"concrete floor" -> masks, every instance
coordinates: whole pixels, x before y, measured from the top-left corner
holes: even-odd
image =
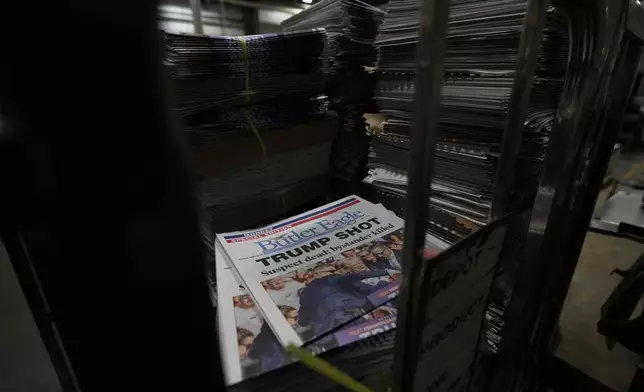
[[[0,240],[0,392],[63,392],[60,384],[31,313],[5,249]]]
[[[618,392],[627,392],[636,367],[642,362],[639,357],[618,344],[611,351],[607,347],[605,339],[597,333],[597,323],[600,317],[600,309],[612,291],[620,281],[619,275],[609,275],[615,268],[628,269],[644,251],[644,245],[627,239],[589,232],[586,238],[560,319],[561,343],[556,353],[560,357],[578,369]],[[632,180],[644,179],[644,153],[623,153],[612,169],[612,178],[623,185]],[[595,208],[599,208],[610,195],[610,188],[606,188],[600,192]]]
[[[562,336],[562,341],[556,353],[559,357],[607,386],[620,392],[627,392],[635,370],[640,362],[638,356],[617,344],[612,351],[608,350],[605,339],[597,333],[596,326],[600,316],[600,308],[621,279],[618,275],[609,275],[614,268],[627,269],[644,251],[644,245],[630,240],[589,232],[586,238],[560,320],[560,329]]]

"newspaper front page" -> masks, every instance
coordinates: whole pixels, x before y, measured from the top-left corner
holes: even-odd
[[[383,208],[355,196],[350,196],[295,217],[252,231],[217,234],[217,241],[223,251],[227,263],[231,265],[283,346],[292,343],[299,346],[312,341],[323,347],[334,337],[333,333],[396,297],[398,292],[402,257],[402,220]]]

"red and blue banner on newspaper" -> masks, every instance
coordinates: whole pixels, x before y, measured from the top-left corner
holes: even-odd
[[[322,209],[288,220],[277,223],[274,225],[263,228],[259,230],[224,236],[227,243],[240,242],[258,239],[281,232],[285,231],[298,226],[332,214],[357,204],[361,202],[361,200],[355,198],[352,198],[336,203]]]

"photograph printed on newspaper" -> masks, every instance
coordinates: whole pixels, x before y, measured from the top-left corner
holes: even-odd
[[[337,329],[359,318],[397,296],[402,258],[402,220],[381,207],[355,196],[351,196],[295,217],[252,231],[218,234],[217,241],[225,253],[226,262],[232,266],[283,346],[292,343],[299,346],[322,337],[322,344]]]
[[[219,301],[218,308],[218,326],[222,359],[226,384],[231,385],[248,378],[256,376],[287,365],[293,361],[287,354],[269,326],[264,320],[256,304],[225,263],[218,246],[216,253],[217,289]],[[343,346],[395,328],[397,312],[396,303],[392,301],[362,316],[330,335],[304,348],[316,355],[333,348]],[[283,316],[296,327],[297,323],[299,304],[285,300],[291,305],[278,305]],[[282,291],[285,298],[291,297],[287,286],[274,283],[273,289],[276,293]]]
[[[225,262],[219,247],[217,245],[215,256],[218,304],[217,309],[217,320],[221,353],[225,379],[227,385],[235,384],[247,378],[255,376],[287,364],[288,360],[284,350],[264,320],[259,309],[251,297],[235,277],[231,269]],[[260,349],[260,345],[273,347]],[[265,352],[271,353],[267,356]],[[254,343],[259,340],[259,344]]]

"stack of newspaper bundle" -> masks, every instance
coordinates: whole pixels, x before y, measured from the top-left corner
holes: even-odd
[[[284,346],[291,343],[305,348],[316,355],[321,355],[357,378],[389,371],[394,337],[386,332],[395,328],[397,310],[395,299],[398,292],[402,258],[402,220],[381,205],[375,205],[356,196],[351,196],[291,218],[251,231],[217,234],[215,245],[217,308],[220,339],[226,379],[229,385],[247,380],[239,386],[240,390],[252,390],[288,374],[287,386],[304,385],[315,390],[326,384],[323,377],[311,383],[316,376],[310,372],[294,372],[291,367],[292,359],[285,353]],[[443,241],[427,238],[427,256],[438,253],[447,246]],[[271,372],[288,365],[291,370],[283,372]],[[262,378],[249,379],[266,372]]]
[[[488,222],[492,200],[493,185],[513,86],[518,47],[528,4],[527,0],[482,1],[456,0],[451,2],[445,63],[446,79],[443,85],[432,197],[432,232],[450,242]],[[406,190],[414,89],[415,50],[418,40],[420,0],[391,0],[387,16],[374,43],[378,49],[378,71],[381,76],[376,89],[376,101],[386,118],[373,141],[369,163],[370,174],[366,179],[384,199],[404,197]],[[524,204],[534,196],[540,167],[563,82],[567,56],[567,28],[564,20],[551,8],[548,15],[540,56],[516,171],[513,204]]]
[[[335,119],[327,117],[328,100],[323,93],[328,72],[329,47],[327,33],[321,29],[300,32],[238,37],[225,37],[165,33],[167,68],[172,80],[175,110],[180,116],[185,132],[190,140],[201,179],[200,188],[202,207],[207,209],[216,230],[237,230],[265,222],[326,193],[326,177],[328,170],[328,157],[335,134],[334,125]]]
[[[286,34],[271,34],[234,37],[165,33],[166,50],[166,61],[170,67],[175,92],[176,110],[184,114],[202,113],[208,109],[245,106],[249,103],[265,102],[277,99],[294,101],[298,99],[314,97],[324,89],[328,64],[328,39],[326,31],[322,29]]]
[[[338,194],[349,194],[354,192],[366,174],[366,167],[369,144],[369,137],[364,133],[365,125],[362,114],[376,110],[373,98],[376,76],[365,71],[365,67],[374,68],[376,60],[376,53],[373,43],[377,30],[385,15],[384,11],[360,0],[323,0],[282,22],[282,28],[288,32],[312,28],[325,28],[329,35],[332,52],[329,78],[326,91],[331,103],[331,108],[338,112],[338,134],[332,148],[330,163],[330,171]]]

